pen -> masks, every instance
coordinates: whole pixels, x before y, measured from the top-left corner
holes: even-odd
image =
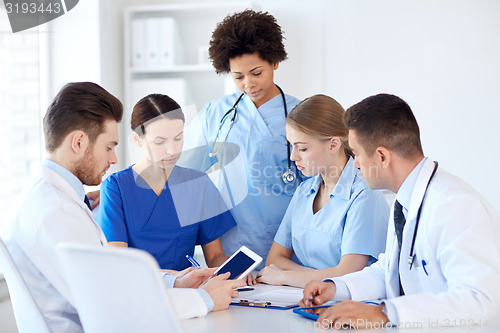
[[[190,262],[192,266],[197,268],[201,268],[201,266],[192,256],[188,255],[186,255],[186,259]]]
[[[309,296],[308,301],[313,305],[315,305],[314,298],[317,296],[319,296],[319,293],[315,293],[314,297],[313,295]]]
[[[429,275],[425,267],[427,264],[425,260],[422,260],[422,266],[424,271],[426,275]]]

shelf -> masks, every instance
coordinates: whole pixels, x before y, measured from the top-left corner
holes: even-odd
[[[205,13],[206,15],[206,11],[215,10],[215,11],[224,10],[242,10],[242,8],[252,8],[253,5],[252,2],[201,2],[197,3],[190,3],[168,4],[133,6],[127,8],[126,12],[134,14],[147,14],[156,13],[161,15],[165,12],[171,13],[174,12],[190,11],[194,12]]]
[[[178,65],[170,67],[149,67],[133,68],[129,68],[130,74],[140,74],[173,73],[185,73],[208,72],[215,72],[214,68],[209,64],[202,65]]]
[[[248,1],[223,1],[213,2],[204,0],[199,2],[134,6],[126,8],[124,12],[124,77],[125,95],[124,108],[132,110],[137,101],[151,93],[161,93],[166,94],[183,106],[189,106],[189,110],[195,111],[186,115],[186,119],[191,118],[207,103],[228,93],[233,85],[231,75],[218,75],[209,60],[207,53],[213,30],[228,15],[253,7],[252,3]],[[169,52],[174,52],[175,56],[167,61],[150,62],[151,66],[145,66],[148,62],[132,61],[138,55],[167,54],[165,50]],[[175,31],[174,45],[167,44],[162,38],[166,38],[166,42],[171,42],[172,36],[156,33],[160,31]],[[136,158],[133,154],[134,149],[129,149],[126,158],[127,163],[132,163]],[[168,30],[169,24],[162,18],[172,18],[175,24],[173,30]],[[130,119],[130,113],[126,113],[124,123],[128,123]],[[162,25],[162,29],[154,28],[159,21]],[[149,28],[155,33],[147,33]]]

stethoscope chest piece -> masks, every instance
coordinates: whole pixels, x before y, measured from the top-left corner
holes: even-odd
[[[296,174],[290,169],[287,170],[287,171],[283,173],[282,178],[282,179],[285,184],[294,182],[296,178]]]

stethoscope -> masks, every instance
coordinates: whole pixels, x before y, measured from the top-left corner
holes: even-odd
[[[234,104],[223,116],[220,121],[219,125],[214,142],[210,150],[209,157],[212,158],[220,153],[220,149],[214,152],[216,143],[219,136],[221,130],[226,120],[230,115],[233,111],[233,114],[229,121],[229,126],[223,141],[221,142],[226,142],[227,138],[232,127],[237,117],[237,108],[236,108],[238,104],[245,94],[243,92],[238,98]],[[296,180],[296,176],[295,172],[291,169],[291,161],[290,144],[287,140],[287,152],[288,166],[287,171],[283,172],[282,179],[284,183],[290,183]],[[276,86],[279,90],[282,97],[284,108],[285,120],[288,114],[287,109],[287,105],[284,92],[277,84]]]
[[[418,210],[417,215],[414,231],[412,241],[409,258],[409,268],[411,271],[415,258],[416,258],[416,254],[414,252],[414,247],[417,233],[419,224],[420,217],[423,205],[423,202],[429,186],[438,168],[438,162],[434,160],[434,168],[429,180],[425,189],[423,198]]]

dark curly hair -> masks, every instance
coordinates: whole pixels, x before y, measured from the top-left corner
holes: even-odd
[[[210,43],[209,54],[213,65],[217,73],[230,73],[229,60],[247,54],[258,53],[261,58],[272,64],[280,62],[287,58],[287,54],[284,47],[282,31],[275,18],[266,12],[258,12],[247,10],[225,17],[223,21],[219,23],[213,33]]]

